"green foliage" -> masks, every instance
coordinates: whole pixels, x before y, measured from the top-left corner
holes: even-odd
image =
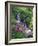
[[[33,15],[32,10],[32,8],[26,7],[12,7],[12,16],[15,16],[13,17],[15,21],[16,20],[16,16],[19,12],[20,13],[20,17],[23,21],[24,19],[24,22],[28,24],[29,28],[33,28],[29,25],[32,25],[32,23],[30,23],[32,20],[32,15],[33,17],[32,13]]]
[[[13,37],[11,38],[17,38],[15,39],[20,38],[26,38],[25,34],[22,32],[13,31],[12,34]]]
[[[12,27],[14,24],[16,27],[16,16],[19,12],[20,13],[20,17],[23,21],[24,20],[25,23],[28,24],[29,28],[32,29],[33,29],[32,19],[33,15],[32,16],[33,12],[32,14],[32,8],[26,7],[17,7],[15,6],[11,8],[11,15],[10,19]],[[16,32],[14,27],[12,28],[13,30],[12,34],[11,32],[12,38],[26,38],[26,37],[23,32]]]

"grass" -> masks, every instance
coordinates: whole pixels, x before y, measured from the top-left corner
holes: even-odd
[[[13,31],[11,35],[12,35],[12,39],[22,38],[26,38],[25,34],[22,32]]]

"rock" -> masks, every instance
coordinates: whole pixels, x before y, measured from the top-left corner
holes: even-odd
[[[24,31],[26,36],[29,37],[33,36],[33,32],[29,29]]]

